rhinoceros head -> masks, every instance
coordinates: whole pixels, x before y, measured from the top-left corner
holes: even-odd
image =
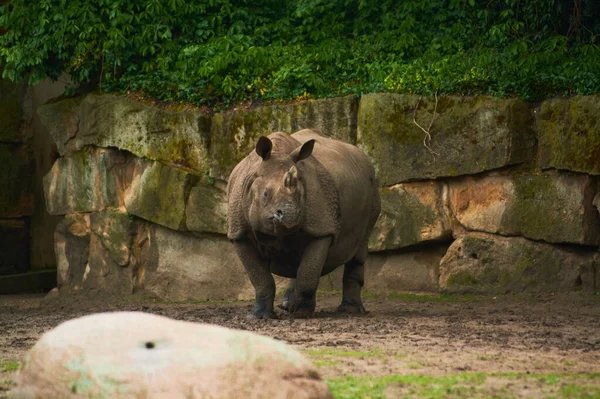
[[[263,160],[258,167],[250,191],[251,204],[248,212],[249,220],[253,230],[271,236],[281,236],[289,234],[299,229],[302,224],[304,215],[305,191],[305,183],[302,172],[302,166],[299,162],[309,157],[312,153],[315,139],[308,141],[289,154],[273,151],[273,145],[270,139],[263,136],[257,141],[256,152]]]

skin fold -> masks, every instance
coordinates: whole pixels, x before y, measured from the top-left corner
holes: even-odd
[[[364,283],[364,264],[366,260],[368,238],[380,212],[380,201],[378,187],[373,166],[361,150],[354,146],[322,136],[319,131],[306,129],[290,135],[278,131],[259,139],[254,150],[234,168],[228,183],[228,235],[256,291],[256,303],[250,316],[261,318],[276,318],[274,310],[275,284],[272,273],[291,279],[281,306],[297,317],[310,317],[315,309],[315,297],[320,277],[344,265],[342,302],[338,310],[356,313],[365,312],[361,299],[361,290]]]

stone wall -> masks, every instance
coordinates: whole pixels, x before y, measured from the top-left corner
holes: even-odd
[[[279,130],[289,132],[312,127],[322,129],[322,133],[360,146],[374,163],[381,186],[382,212],[369,243],[366,289],[384,294],[396,291],[430,291],[494,293],[600,289],[600,216],[596,207],[600,204],[600,99],[594,96],[552,100],[536,105],[513,99],[498,100],[486,97],[444,97],[436,100],[391,94],[373,94],[244,109],[209,115],[196,110],[175,110],[156,107],[122,96],[90,94],[41,106],[37,112],[53,138],[60,156],[43,180],[48,212],[63,217],[55,232],[59,290],[122,293],[141,292],[172,300],[252,298],[253,290],[225,235],[226,227],[226,181],[235,164],[251,151],[259,135]],[[321,279],[322,289],[341,289],[341,269]],[[423,144],[425,133],[414,122],[426,128],[431,125],[429,149]]]

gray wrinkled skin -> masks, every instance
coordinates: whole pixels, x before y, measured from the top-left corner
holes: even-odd
[[[315,309],[315,296],[320,277],[344,264],[342,311],[361,313],[365,311],[361,299],[361,290],[364,283],[364,265],[367,255],[367,241],[380,212],[380,199],[373,166],[361,150],[354,146],[322,136],[318,131],[305,129],[291,135],[279,132],[259,139],[254,150],[235,167],[228,182],[228,235],[256,291],[256,304],[250,315],[260,318],[276,318],[273,308],[275,285],[272,273],[292,279],[284,297],[282,307],[297,317],[310,317]]]

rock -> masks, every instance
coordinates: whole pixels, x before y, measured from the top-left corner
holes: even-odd
[[[22,113],[21,102],[23,99],[24,83],[14,83],[5,79],[0,79],[0,142],[9,143],[21,143],[23,139],[21,132]]]
[[[134,175],[131,185],[126,194],[124,204],[127,211],[131,214],[156,223],[174,230],[185,229],[185,211],[187,199],[191,186],[197,178],[182,169],[165,165],[159,162],[152,162],[144,169],[143,173]]]
[[[210,118],[199,111],[184,111],[178,112],[150,106],[123,96],[108,94],[90,94],[84,97],[59,101],[41,106],[38,110],[41,120],[50,132],[56,143],[61,156],[78,150],[87,145],[118,148],[149,159],[178,165],[200,171],[208,170],[208,146],[210,142]]]
[[[576,96],[567,98],[557,98],[544,101],[537,112],[536,126],[538,134],[540,166],[544,169],[554,168],[586,173],[600,176],[600,120],[597,116],[600,112],[600,98],[596,96]]]
[[[159,226],[150,226],[146,260],[144,257],[139,263],[145,268],[143,285],[145,292],[163,299],[176,301],[187,300],[203,300],[248,299],[253,298],[254,291],[245,271],[238,258],[231,243],[224,237],[211,236],[200,238],[188,234],[176,232]]]
[[[600,192],[596,194],[593,200],[593,204],[596,208],[600,213]]]
[[[23,273],[28,272],[30,264],[29,259],[30,254],[29,245],[29,224],[23,219],[0,219],[0,275]]]
[[[419,250],[397,253],[380,253],[369,254],[365,268],[365,289],[380,294],[388,294],[403,291],[438,292],[439,264],[448,247],[442,244],[441,246],[429,247],[425,250]]]
[[[123,191],[123,185],[126,157],[123,152],[111,149],[88,148],[82,150],[60,158],[56,161],[51,170],[43,179],[47,210],[52,215],[62,215],[79,212],[89,212],[102,210],[111,207],[118,207],[122,205]]]
[[[535,135],[533,131],[529,106],[525,102],[515,99],[496,100],[488,97],[443,97],[439,99],[436,116],[430,132],[432,138],[430,147],[438,154],[434,157],[423,144],[424,132],[413,123],[413,115],[418,102],[418,96],[379,93],[361,96],[358,113],[358,144],[373,161],[382,187],[413,180],[472,174],[532,160],[535,154]],[[435,101],[428,99],[420,102],[417,112],[417,122],[427,130],[433,117]]]
[[[101,245],[107,250],[114,262],[120,266],[127,266],[130,261],[131,252],[130,248],[132,243],[133,231],[131,216],[124,213],[112,210],[105,210],[107,211],[92,213],[90,217],[91,231],[97,236]]]
[[[133,268],[127,268],[131,264],[137,264],[132,255],[132,246],[134,230],[134,223],[129,215],[111,210],[90,213],[90,232],[89,255],[81,283],[81,288],[89,292],[94,291],[107,293],[111,295],[128,294],[132,293],[134,284],[132,275],[134,272]]]
[[[227,203],[226,192],[224,189],[214,186],[208,186],[202,185],[191,188],[186,208],[186,224],[188,229],[195,233],[210,233],[227,234]]]
[[[468,292],[489,294],[504,293],[570,291],[582,288],[589,291],[596,289],[593,278],[597,260],[597,251],[593,250],[569,248],[531,241],[520,237],[505,237],[479,233],[472,233],[459,238],[453,243],[440,263],[440,290],[444,292],[459,293]]]
[[[495,174],[487,176],[476,176],[454,181],[449,184],[450,194],[450,204],[454,215],[467,230],[493,233],[510,236],[518,235],[533,239],[556,243],[571,243],[589,245],[600,245],[600,217],[592,205],[593,197],[598,191],[598,181],[586,175],[566,173],[547,172],[540,174]]]
[[[139,312],[117,312],[95,314],[67,321],[42,336],[28,354],[27,360],[17,374],[12,398],[78,398],[82,397],[139,398],[188,398],[193,397],[248,398],[333,398],[325,382],[321,380],[316,368],[301,354],[282,342],[250,332],[232,330],[224,327],[173,320],[166,317]]]
[[[452,235],[449,221],[444,211],[442,204],[443,184],[439,182],[413,182],[380,189],[381,201],[381,213],[369,240],[369,251],[381,251],[401,248],[429,241],[439,241],[450,239]]]
[[[54,287],[48,292],[44,298],[46,300],[50,300],[58,298],[60,294],[59,291],[58,287]]]
[[[357,100],[354,96],[317,100],[285,105],[274,105],[248,109],[243,109],[215,114],[212,119],[211,130],[211,164],[210,175],[226,181],[236,164],[252,151],[259,137],[277,131],[281,131],[291,133],[306,128],[314,128],[321,129],[322,134],[354,144],[356,140],[356,118]]]
[[[80,290],[84,280],[84,276],[88,263],[90,248],[90,218],[89,214],[74,214],[67,216],[58,224],[54,235],[55,239],[55,249],[57,265],[57,282],[59,290]]]
[[[33,186],[35,167],[35,162],[24,146],[18,145],[8,145],[0,144],[0,188],[0,218],[19,218],[25,216],[32,216],[34,209],[34,203]]]

